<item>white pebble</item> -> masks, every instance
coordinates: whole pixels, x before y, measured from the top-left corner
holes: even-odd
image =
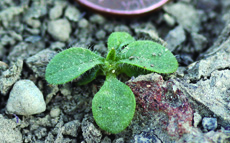
[[[11,91],[10,94],[6,107],[7,112],[11,114],[26,115],[31,115],[40,113],[45,111],[46,109],[46,105],[43,96],[42,92],[40,91],[32,81],[28,80],[21,80],[16,82]]]

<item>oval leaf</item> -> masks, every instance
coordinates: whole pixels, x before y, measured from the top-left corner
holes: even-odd
[[[112,77],[107,79],[106,80],[104,84],[101,88],[99,92],[95,95],[92,101],[92,108],[93,116],[96,122],[100,128],[108,132],[115,134],[120,132],[124,130],[130,123],[134,115],[136,106],[135,97],[130,88],[126,85],[118,80],[114,77],[113,79]]]
[[[105,59],[87,49],[83,48],[78,48],[74,47],[63,51],[59,53],[51,60],[47,66],[46,71],[45,77],[49,84],[63,84],[72,80],[76,78],[88,70],[96,66],[96,65],[103,64],[103,60]]]
[[[142,68],[153,72],[162,73],[172,73],[176,71],[178,67],[178,63],[175,57],[168,49],[157,43],[150,41],[145,40],[147,41],[136,41],[132,43],[127,46],[122,50],[120,55],[118,55],[119,63],[122,64],[128,64]]]
[[[108,51],[109,51],[113,48],[118,52],[120,52],[122,47],[129,44],[130,43],[134,42],[135,40],[131,35],[125,32],[114,32],[111,34],[110,35],[108,39]]]

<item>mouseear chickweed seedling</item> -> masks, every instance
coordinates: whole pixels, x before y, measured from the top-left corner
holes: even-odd
[[[47,66],[45,76],[46,80],[51,84],[63,84],[72,80],[82,75],[82,78],[79,82],[80,85],[86,84],[92,81],[99,75],[105,75],[106,77],[104,84],[94,97],[92,101],[92,110],[94,119],[100,128],[108,132],[115,134],[120,132],[126,128],[130,123],[134,115],[136,104],[135,97],[130,88],[116,78],[118,74],[124,73],[131,77],[150,72],[165,73],[172,73],[176,71],[178,67],[178,63],[175,57],[169,50],[157,43],[145,40],[135,41],[135,39],[127,33],[123,32],[113,32],[108,39],[108,53],[106,58],[100,56],[85,48],[73,47],[58,53],[50,62]]]

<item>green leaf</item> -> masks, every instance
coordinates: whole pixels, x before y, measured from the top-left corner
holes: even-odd
[[[116,57],[116,52],[114,48],[111,48],[111,49],[108,54],[106,58],[107,61],[111,61],[109,60],[114,61]]]
[[[118,52],[120,52],[122,47],[129,44],[130,43],[134,42],[135,40],[131,35],[125,32],[114,32],[111,34],[110,35],[108,39],[108,51],[109,51],[113,48]]]
[[[92,108],[93,116],[96,122],[100,128],[108,132],[115,134],[120,132],[124,130],[130,123],[134,115],[136,106],[135,97],[131,90],[128,86],[116,79],[116,77],[107,77],[105,82],[104,84],[99,91],[94,97],[92,101]]]
[[[77,81],[77,84],[80,85],[84,85],[89,83],[95,79],[98,75],[103,75],[101,73],[103,72],[101,71],[99,66],[96,66],[96,67],[90,70],[85,72],[81,77],[81,79]]]
[[[142,68],[136,67],[138,66],[132,66],[128,64],[123,64],[117,69],[118,73],[125,73],[127,76],[132,77],[132,76],[136,77],[140,75],[144,75],[150,73],[151,71],[146,70]]]
[[[63,51],[59,53],[51,60],[47,66],[45,76],[46,80],[51,84],[63,84],[72,80],[76,78],[88,70],[96,66],[97,65],[103,64],[104,58],[103,58],[87,49],[83,48],[78,48],[74,47]]]
[[[118,58],[120,64],[130,64],[130,65],[139,67],[153,72],[162,73],[172,73],[176,71],[178,67],[178,63],[175,57],[168,49],[157,43],[150,41],[145,40],[147,41],[136,41],[130,44],[124,48]]]

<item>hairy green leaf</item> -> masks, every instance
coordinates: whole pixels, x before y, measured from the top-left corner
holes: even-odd
[[[175,57],[168,49],[157,43],[150,41],[135,41],[124,48],[121,52],[121,53],[118,58],[120,64],[128,64],[142,68],[153,72],[162,73],[172,73],[176,71],[178,67],[178,63]]]
[[[103,64],[104,58],[103,58],[87,49],[83,48],[78,48],[74,47],[63,51],[59,53],[51,60],[47,66],[46,71],[45,77],[49,84],[63,84],[72,80],[76,78],[88,70],[96,66],[97,65]]]
[[[132,77],[132,76],[137,77],[139,75],[144,75],[152,72],[147,70],[146,70],[142,68],[136,67],[138,66],[133,66],[129,64],[123,64],[121,65],[120,65],[118,69],[117,68],[118,73],[125,73],[127,76]]]
[[[131,90],[128,86],[116,79],[116,77],[109,77],[111,78],[106,78],[106,80],[104,84],[99,91],[94,97],[92,101],[92,108],[93,116],[96,122],[100,128],[108,132],[116,134],[124,130],[130,123],[134,115],[136,103],[135,101],[135,97]]]
[[[108,54],[106,58],[107,61],[114,61],[116,57],[116,52],[114,48],[111,48],[111,49]]]
[[[125,32],[115,32],[111,34],[110,35],[108,39],[108,51],[109,51],[113,48],[118,52],[120,52],[122,47],[129,44],[130,43],[134,42],[135,40],[131,35]]]
[[[96,67],[90,70],[85,72],[81,77],[81,79],[77,81],[77,84],[80,85],[84,85],[89,83],[95,79],[98,75],[104,75],[101,73],[103,73],[100,68],[101,67],[97,66]]]

